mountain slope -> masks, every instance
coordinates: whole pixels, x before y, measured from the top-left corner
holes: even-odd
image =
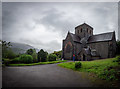
[[[16,54],[20,54],[24,53],[29,49],[36,49],[36,51],[37,53],[39,49],[34,48],[34,47],[27,44],[19,43],[15,43],[11,42],[12,47],[11,45],[11,47],[12,51]]]

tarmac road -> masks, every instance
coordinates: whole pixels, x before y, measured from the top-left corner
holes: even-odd
[[[84,73],[74,71],[69,69],[62,68],[58,66],[56,65],[58,64],[48,64],[44,65],[29,66],[15,67],[7,67],[3,68],[2,73],[2,87],[91,87],[102,86],[101,84],[97,84],[93,83],[88,77],[90,77],[83,74]]]

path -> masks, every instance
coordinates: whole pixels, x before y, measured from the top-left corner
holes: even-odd
[[[45,65],[40,65],[32,66],[16,67],[7,67],[3,68],[3,74],[2,81],[3,79],[2,83],[3,87],[89,87],[96,86],[100,86],[102,85],[97,85],[92,82],[89,78],[84,76],[82,73],[73,71],[73,70],[62,68],[58,66],[56,65],[58,64],[49,64]]]

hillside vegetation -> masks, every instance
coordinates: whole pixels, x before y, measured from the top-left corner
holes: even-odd
[[[103,59],[91,61],[80,61],[82,65],[81,64],[81,68],[75,68],[75,63],[77,62],[70,62],[58,64],[58,65],[62,67],[67,68],[78,71],[83,72],[90,72],[96,74],[99,78],[110,81],[111,80],[113,80],[120,81],[120,62],[118,60],[118,56],[115,58]]]

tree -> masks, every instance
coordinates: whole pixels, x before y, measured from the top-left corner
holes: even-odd
[[[56,58],[61,58],[62,51],[54,51],[53,55],[54,54],[58,57]]]
[[[117,44],[117,54],[120,54],[120,41],[118,39]]]
[[[43,62],[45,62],[47,58],[48,53],[46,52],[42,49],[38,52],[38,61]]]
[[[35,49],[33,49],[33,54],[31,55],[33,58],[33,62],[38,62],[37,58],[37,54]]]
[[[33,49],[28,49],[26,53],[29,55],[32,55],[33,53]]]
[[[56,61],[57,56],[54,54],[49,54],[48,57],[48,61]]]
[[[2,56],[3,58],[7,58],[12,59],[16,57],[16,56],[10,47],[11,46],[13,46],[9,43],[11,42],[8,42],[0,40],[0,41],[2,44]]]
[[[33,58],[33,62],[38,62],[37,58],[37,54],[35,49],[28,49],[26,53],[29,55],[31,55]]]

